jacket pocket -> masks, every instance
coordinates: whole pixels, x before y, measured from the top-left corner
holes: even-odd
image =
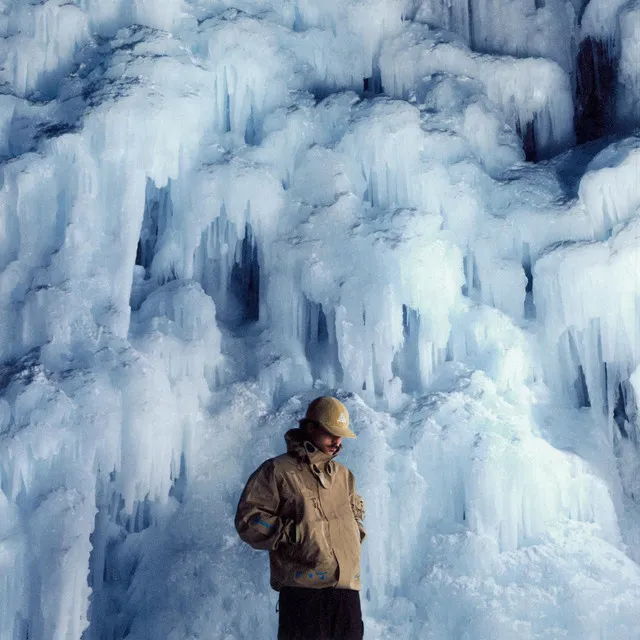
[[[295,528],[295,544],[292,553],[292,560],[295,565],[305,569],[323,567],[329,567],[335,565],[335,559],[328,541],[328,533],[329,523],[324,513],[319,499],[314,492],[307,490],[301,492],[298,516]]]
[[[326,517],[322,509],[319,498],[318,498],[316,493],[306,490],[301,493],[298,517],[298,521],[302,523],[304,522],[311,523],[320,520],[326,520]]]

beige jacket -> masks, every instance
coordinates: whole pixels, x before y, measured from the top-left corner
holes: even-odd
[[[301,429],[293,429],[286,433],[287,453],[266,461],[249,479],[239,502],[235,520],[236,528],[240,537],[254,548],[270,550],[271,586],[277,591],[284,586],[315,588],[331,587],[360,590],[360,546],[365,534],[361,521],[364,517],[364,503],[355,492],[355,479],[348,469],[317,449],[309,442],[304,442]]]

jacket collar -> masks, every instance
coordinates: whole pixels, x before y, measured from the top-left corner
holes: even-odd
[[[317,478],[323,487],[327,488],[331,483],[335,467],[333,459],[339,452],[339,451],[334,454],[326,454],[321,451],[312,443],[304,438],[304,433],[302,429],[296,428],[288,431],[285,435],[285,439],[287,446],[287,452],[308,463],[312,472]]]

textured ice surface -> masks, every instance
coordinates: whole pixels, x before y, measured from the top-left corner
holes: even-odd
[[[564,0],[554,0],[532,3],[522,0],[419,0],[414,2],[415,20],[459,34],[476,51],[508,54],[520,57],[544,57],[556,61],[568,71],[573,68],[575,52],[571,49],[576,45],[570,34],[574,34],[577,28],[577,3]]]
[[[625,131],[637,124],[636,4],[587,3],[553,1],[535,2],[280,1],[48,2],[6,2],[1,10],[0,181],[0,637],[49,639],[274,638],[276,595],[268,589],[267,558],[241,544],[231,522],[242,484],[261,461],[284,450],[282,436],[317,394],[336,392],[349,407],[358,436],[341,455],[354,471],[368,506],[362,597],[368,638],[635,639],[640,580],[640,426],[639,223],[638,136],[628,133],[573,150],[576,43],[589,37],[606,41],[617,62],[615,105]],[[537,165],[524,160],[563,153]]]
[[[434,31],[423,25],[415,24],[408,27],[383,47],[380,58],[382,85],[393,96],[406,98],[433,74],[446,74],[476,80],[482,92],[502,110],[502,119],[518,130],[524,131],[527,125],[534,127],[537,148],[543,156],[571,143],[573,135],[571,88],[568,73],[547,59],[481,55],[472,51],[446,33]]]

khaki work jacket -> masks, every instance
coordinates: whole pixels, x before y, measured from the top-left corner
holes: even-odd
[[[271,587],[278,591],[284,586],[314,588],[331,587],[360,590],[360,546],[365,534],[361,521],[364,517],[364,503],[355,492],[355,480],[350,470],[303,440],[301,429],[294,429],[286,433],[287,453],[264,462],[249,479],[239,502],[235,520],[236,528],[240,537],[254,548],[270,550]]]

